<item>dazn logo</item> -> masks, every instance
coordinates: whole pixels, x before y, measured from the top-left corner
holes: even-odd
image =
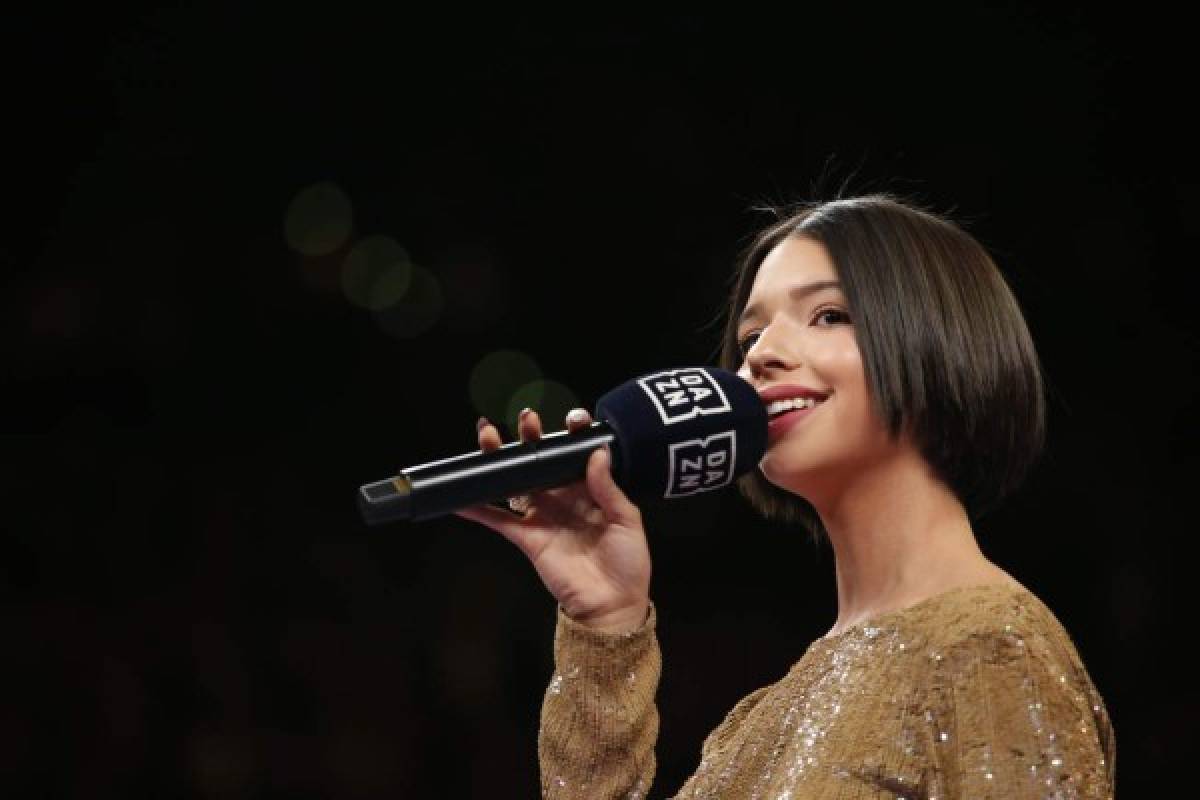
[[[669,447],[669,475],[665,498],[675,498],[721,488],[732,483],[736,461],[736,435],[733,430],[706,437],[674,444]]]
[[[638,382],[649,397],[665,425],[686,421],[701,415],[731,413],[731,407],[727,397],[718,382],[705,370],[693,367],[661,372],[640,378]]]

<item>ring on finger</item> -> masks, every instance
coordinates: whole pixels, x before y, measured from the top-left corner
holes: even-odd
[[[531,502],[531,498],[528,493],[508,498],[509,508],[513,511],[522,514],[526,512]]]

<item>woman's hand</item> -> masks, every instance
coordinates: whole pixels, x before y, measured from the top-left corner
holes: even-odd
[[[532,563],[548,590],[571,618],[587,626],[607,632],[626,632],[638,629],[646,620],[651,563],[640,511],[612,479],[609,452],[599,447],[588,459],[585,479],[568,485],[530,493],[527,509],[518,516],[484,503],[454,513],[495,530],[517,545]],[[535,411],[524,411],[518,423],[520,441],[537,441],[542,435],[540,419]],[[477,436],[482,452],[497,450],[503,443],[495,427],[481,418]],[[566,418],[568,432],[591,426],[591,417],[585,409],[573,409]]]

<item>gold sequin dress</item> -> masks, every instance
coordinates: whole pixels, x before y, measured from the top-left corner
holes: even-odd
[[[1112,798],[1114,791],[1115,739],[1107,711],[1065,629],[1041,600],[1020,586],[995,584],[954,589],[812,643],[784,678],[743,698],[703,744],[699,766],[675,798],[806,800],[814,798],[904,798],[936,800],[999,798]],[[658,715],[654,700],[661,667],[654,606],[642,628],[629,634],[602,634],[576,623],[559,610],[554,649],[555,669],[542,708],[538,747],[544,798],[645,799],[654,778]]]

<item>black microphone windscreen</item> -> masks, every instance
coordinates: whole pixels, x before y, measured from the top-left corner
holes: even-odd
[[[657,371],[622,384],[599,399],[593,418],[606,421],[615,431],[620,451],[614,452],[613,469],[615,482],[634,500],[678,498],[727,486],[737,477],[757,467],[767,446],[767,410],[754,387],[732,372],[717,367],[686,367]]]

